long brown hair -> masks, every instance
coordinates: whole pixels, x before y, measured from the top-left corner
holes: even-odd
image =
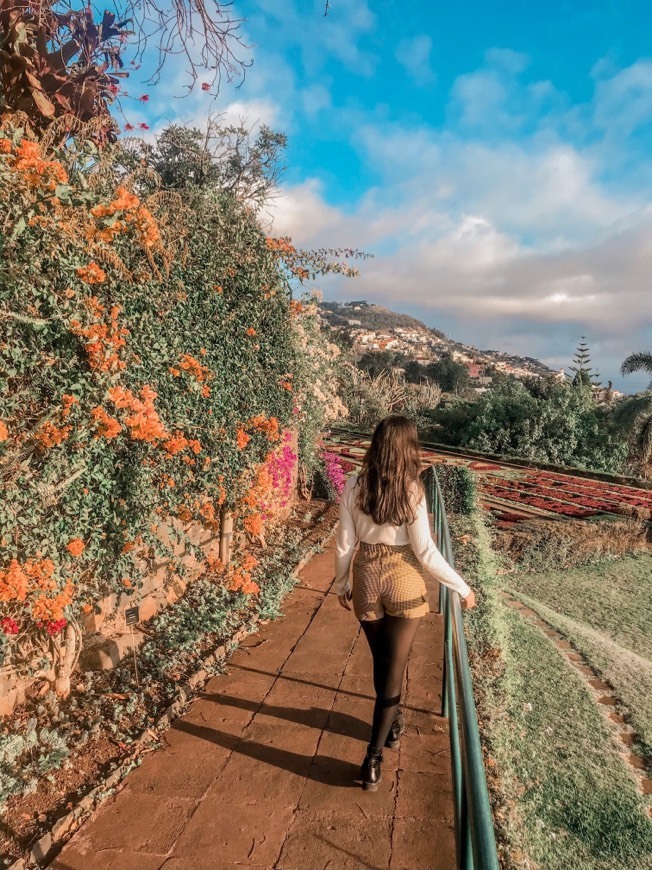
[[[415,513],[410,491],[415,483],[423,491],[423,485],[420,478],[421,464],[420,450],[416,426],[406,416],[393,415],[385,418],[376,426],[370,445],[364,457],[361,471],[358,477],[357,502],[361,510],[372,517],[374,522],[379,525],[387,523],[397,526],[415,521]]]

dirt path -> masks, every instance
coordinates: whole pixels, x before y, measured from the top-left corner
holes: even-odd
[[[508,606],[539,627],[565,655],[568,661],[580,675],[602,712],[611,723],[616,737],[620,744],[620,753],[642,795],[652,794],[652,781],[646,774],[646,765],[642,758],[632,751],[632,747],[641,741],[628,723],[629,718],[627,709],[611,685],[602,679],[590,663],[563,634],[546,621],[540,614],[523,603],[515,593],[503,591],[501,595]],[[652,817],[652,807],[648,812]]]
[[[409,664],[404,702],[407,731],[398,750],[385,750],[382,784],[376,793],[364,792],[355,781],[368,739],[372,708],[370,653],[354,616],[343,611],[329,590],[333,576],[333,542],[301,571],[301,582],[286,600],[283,618],[265,625],[230,658],[228,674],[213,678],[186,714],[165,734],[165,747],[146,756],[140,768],[128,776],[121,792],[92,816],[50,866],[55,870],[220,870],[246,867],[261,870],[307,870],[358,868],[378,870],[453,870],[455,863],[451,774],[447,722],[432,712],[440,709],[442,620],[433,612],[420,625]],[[436,608],[437,592],[434,582],[430,592],[431,607]]]

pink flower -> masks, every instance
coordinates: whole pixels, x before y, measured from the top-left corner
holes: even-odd
[[[126,123],[124,127],[124,130],[127,131],[133,131],[135,128],[132,124],[128,123]]]
[[[17,622],[10,617],[5,617],[0,620],[0,627],[5,635],[17,635],[19,632],[19,626]]]
[[[202,82],[201,89],[204,91],[209,91],[210,89],[210,84],[206,82],[204,82],[203,84]]]
[[[148,124],[144,123],[140,123],[139,126],[140,129],[144,130],[148,130],[150,129]]]
[[[46,622],[37,622],[38,628],[45,629],[50,636],[53,637],[60,633],[67,625],[67,620],[64,618],[56,621],[51,620]]]
[[[149,95],[145,94],[146,95],[142,95],[139,97],[139,101],[145,103],[149,101]]]

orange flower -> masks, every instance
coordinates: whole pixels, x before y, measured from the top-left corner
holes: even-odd
[[[221,574],[225,570],[225,566],[221,559],[209,555],[206,559],[209,570],[216,573]]]
[[[59,428],[50,421],[45,421],[37,432],[35,436],[37,440],[44,449],[58,445],[67,440],[72,429],[71,425]]]
[[[128,578],[122,578],[122,583],[125,588],[132,588],[132,581]]]
[[[207,367],[203,366],[193,357],[189,354],[184,354],[179,364],[180,368],[186,371],[197,379],[197,381],[202,382],[206,381],[211,371]]]
[[[9,434],[7,427],[4,422],[0,421],[0,442],[8,440]],[[7,141],[5,140],[0,140],[1,141]]]
[[[0,569],[0,602],[19,601],[25,601],[28,589],[28,577],[18,561],[13,558],[7,569]]]
[[[189,444],[188,440],[180,433],[176,433],[163,443],[163,448],[169,455],[173,456],[185,449]]]
[[[82,539],[78,538],[75,538],[70,540],[66,546],[66,548],[71,555],[76,558],[80,556],[85,549],[85,545]]]
[[[244,519],[243,523],[247,532],[254,537],[258,536],[262,533],[263,527],[262,515],[258,513],[252,513]]]
[[[249,571],[255,568],[259,563],[257,558],[250,554],[246,554],[243,560],[242,566],[245,571]]]
[[[7,154],[11,153],[12,148],[12,144],[10,139],[4,138],[0,140],[0,154]]]
[[[240,451],[245,448],[251,439],[249,435],[245,432],[243,428],[239,427],[237,431],[237,446]]]
[[[79,401],[74,395],[64,394],[62,397],[63,410],[62,415],[63,419],[67,418],[73,405]]]
[[[210,387],[209,389],[208,385],[204,385],[202,388],[201,393],[202,397],[206,398],[210,396],[211,392]]]
[[[91,410],[91,416],[96,425],[95,438],[104,437],[110,440],[118,436],[121,431],[121,426],[117,419],[110,417],[103,407],[99,406]]]
[[[253,327],[249,327],[248,329],[247,327],[246,334],[249,336],[254,336],[258,333],[256,331]]]
[[[85,283],[90,284],[88,285],[103,283],[106,279],[106,274],[95,262],[91,262],[87,267],[79,267],[77,270],[77,276]]]

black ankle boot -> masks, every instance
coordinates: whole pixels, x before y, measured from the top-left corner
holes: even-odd
[[[361,767],[361,777],[363,789],[373,791],[377,790],[381,777],[381,764],[383,759],[382,752],[378,754],[372,753],[368,750],[365,758]]]
[[[396,748],[399,743],[401,735],[405,732],[405,726],[402,711],[399,710],[393,723],[387,738],[385,742],[384,746],[388,748]]]

